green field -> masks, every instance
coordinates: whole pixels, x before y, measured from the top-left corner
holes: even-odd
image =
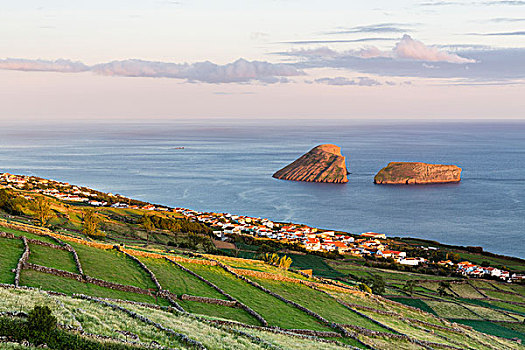
[[[222,289],[257,312],[271,325],[292,329],[297,328],[324,330],[329,330],[329,328],[319,323],[319,321],[296,308],[285,303],[256,288],[226,272],[221,268],[217,266],[209,266],[194,264],[184,264],[184,266],[197,273]]]
[[[126,285],[130,285],[146,289],[157,289],[149,274],[140,268],[138,264],[124,254],[113,250],[104,250],[91,247],[84,245],[71,242],[79,257],[84,273],[88,276]]]
[[[319,256],[309,254],[305,255],[295,254],[288,254],[288,256],[293,259],[292,268],[299,269],[312,269],[314,275],[322,277],[331,278],[340,278],[345,275],[334,269],[328,264],[325,261],[325,259]]]
[[[427,304],[424,301],[417,299],[398,297],[390,297],[391,300],[396,301],[405,305],[406,305],[418,308],[424,311],[432,314],[437,315],[437,313]]]
[[[235,308],[224,306],[183,300],[181,301],[177,301],[185,310],[191,313],[209,316],[214,318],[235,320],[242,323],[247,324],[259,326],[259,321],[245,311],[239,308]]]
[[[24,245],[22,241],[18,239],[10,239],[0,238],[0,283],[14,284],[15,274],[11,271],[15,269],[21,256],[24,251]]]
[[[30,252],[29,262],[35,264],[71,272],[75,273],[79,273],[74,260],[72,253],[66,251],[29,243]]]
[[[504,293],[496,291],[487,290],[483,292],[487,295],[487,296],[504,301],[518,302],[521,303],[525,304],[525,296],[516,294],[512,294]]]
[[[1,231],[14,234],[14,235],[19,237],[24,236],[29,239],[34,239],[53,244],[58,244],[53,239],[47,236],[44,236],[31,233],[23,231],[16,230],[9,228],[1,227]]]
[[[365,328],[378,331],[389,332],[388,330],[355,313],[339,303],[332,297],[301,284],[256,278],[250,277],[250,279],[262,285],[272,291],[298,304],[307,308],[312,311],[317,313],[329,321],[342,324],[358,324]]]
[[[21,277],[21,285],[60,292],[70,295],[77,293],[99,297],[119,299],[136,301],[164,305],[170,305],[167,301],[160,299],[156,300],[156,298],[146,295],[139,294],[114,290],[87,283],[78,282],[78,281],[31,270],[23,270]]]
[[[226,297],[213,288],[197,278],[179,268],[175,265],[164,260],[148,258],[139,258],[155,275],[163,288],[177,295],[187,294],[191,295],[221,299],[226,299]]]
[[[456,319],[452,319],[452,321],[469,326],[473,328],[478,331],[489,334],[494,335],[505,338],[519,338],[525,341],[525,334],[519,332],[489,321],[474,320]]]

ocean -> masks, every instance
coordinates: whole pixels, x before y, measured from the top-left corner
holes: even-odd
[[[150,202],[205,211],[225,212],[307,224],[316,227],[358,233],[368,231],[383,232],[390,236],[410,236],[434,240],[450,244],[481,246],[488,251],[525,258],[525,122],[515,121],[490,122],[456,121],[415,121],[273,120],[231,120],[184,119],[164,121],[142,121],[30,122],[4,121],[0,127],[0,172],[40,176],[120,194]],[[304,183],[272,179],[273,173],[321,143],[333,143],[342,147],[350,174],[347,184]],[[458,165],[463,169],[462,180],[459,184],[404,186],[373,185],[373,176],[390,161],[416,161]]]

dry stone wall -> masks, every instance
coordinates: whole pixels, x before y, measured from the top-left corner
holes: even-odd
[[[267,326],[268,324],[266,320],[262,316],[245,304],[237,300],[233,297],[217,286],[203,277],[181,265],[167,257],[165,257],[166,260],[177,266],[186,272],[194,276],[205,283],[213,288],[226,297],[228,300],[236,302],[238,307],[244,310],[251,315],[257,319],[262,325]]]
[[[206,350],[206,347],[201,343],[188,337],[186,334],[179,333],[156,322],[155,322],[144,316],[118,305],[112,304],[106,301],[84,295],[79,294],[75,294],[74,297],[90,301],[104,305],[118,311],[125,313],[134,319],[138,320],[144,323],[151,325],[160,330],[176,338],[184,344],[193,348],[201,350]]]
[[[62,277],[76,280],[80,282],[89,283],[102,287],[121,291],[128,292],[153,296],[153,294],[148,290],[143,289],[135,286],[124,285],[95,278],[70,272],[48,267],[29,263],[25,262],[22,267],[26,269],[29,269]]]
[[[14,284],[17,288],[20,284],[20,279],[21,271],[24,265],[27,261],[30,255],[30,251],[27,238],[23,236],[21,238],[24,244],[24,251],[18,262],[17,266],[15,270],[15,277]]]
[[[235,307],[239,306],[237,301],[225,300],[213,298],[197,296],[190,295],[186,294],[182,294],[179,299],[183,300],[194,301],[204,303],[213,304],[230,307]]]
[[[336,330],[342,333],[346,336],[352,336],[344,328],[333,322],[330,322],[320,315],[297,303],[289,300],[283,297],[278,294],[273,292],[257,283],[243,276],[238,274],[226,265],[220,262],[217,262],[218,265],[231,274],[240,279],[274,297],[300,310],[317,319],[323,323]]]
[[[155,275],[148,267],[137,258],[134,256],[130,254],[124,249],[123,249],[119,246],[117,246],[117,250],[123,253],[128,257],[137,263],[143,270],[147,272],[159,291],[163,289]]]

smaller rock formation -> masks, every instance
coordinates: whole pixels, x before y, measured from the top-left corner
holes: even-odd
[[[374,178],[374,184],[434,184],[459,182],[461,179],[461,173],[462,169],[454,165],[429,164],[418,162],[391,162],[384,168],[380,170]]]
[[[324,144],[316,147],[296,160],[292,163],[278,171],[273,176],[274,178],[286,180],[314,182],[339,183],[344,183],[348,182],[347,175],[347,171],[345,163],[345,157],[342,156],[340,147],[332,144]]]

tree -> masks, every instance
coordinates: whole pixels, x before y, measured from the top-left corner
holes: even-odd
[[[370,279],[368,284],[371,286],[371,289],[374,294],[382,295],[385,291],[385,282],[383,278],[379,275],[374,275],[372,279]]]
[[[292,263],[293,262],[291,258],[285,255],[281,257],[279,263],[279,268],[286,270],[288,270]]]
[[[152,219],[152,215],[149,215],[145,213],[142,218],[142,225],[145,230],[146,230],[147,238],[147,243],[145,244],[149,244],[149,237],[151,232],[155,229],[155,225]]]
[[[99,224],[100,220],[96,212],[90,209],[87,209],[82,211],[82,232],[87,235],[91,237],[105,237],[104,233],[99,231]]]
[[[32,209],[35,213],[35,216],[40,226],[44,227],[48,225],[49,221],[55,216],[51,208],[51,204],[49,200],[45,199],[43,196],[39,196],[34,204],[33,203]]]
[[[417,283],[413,280],[408,280],[403,287],[403,290],[408,293],[412,296],[413,292],[414,292],[414,288],[416,284]]]
[[[445,281],[441,281],[439,284],[438,288],[438,292],[439,296],[443,296],[447,295],[446,289],[450,288],[450,283]]]
[[[371,294],[373,293],[371,288],[367,285],[363,283],[359,283],[359,285],[358,286],[361,291]]]
[[[47,306],[35,306],[29,313],[27,319],[26,324],[29,331],[32,337],[32,341],[38,344],[43,344],[47,342],[51,333],[57,326],[57,321],[56,317],[52,315],[51,309]]]

